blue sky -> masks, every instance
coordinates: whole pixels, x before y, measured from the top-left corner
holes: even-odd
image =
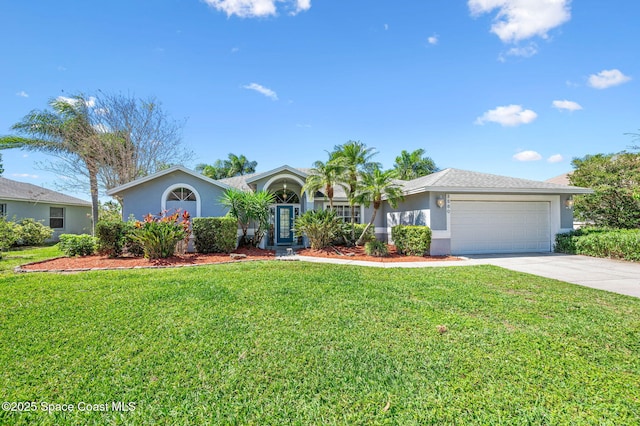
[[[308,168],[314,160],[326,160],[326,151],[349,140],[359,140],[380,151],[376,159],[389,168],[401,150],[425,149],[440,168],[451,167],[542,180],[570,171],[572,157],[627,149],[634,140],[624,133],[640,132],[639,69],[640,36],[637,23],[640,7],[638,1],[500,0],[321,1],[311,0],[187,0],[84,2],[72,1],[0,1],[0,58],[0,134],[10,134],[10,127],[31,110],[45,108],[50,98],[102,91],[157,97],[173,118],[185,121],[183,141],[197,155],[193,163],[211,163],[233,151],[258,162],[260,172],[284,164]],[[37,163],[51,159],[41,154],[14,150],[2,152],[6,177],[53,188],[60,179],[40,169]]]

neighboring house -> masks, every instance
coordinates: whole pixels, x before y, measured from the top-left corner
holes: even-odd
[[[591,193],[589,189],[453,169],[445,170],[410,181],[398,181],[405,193],[405,199],[395,210],[385,203],[376,217],[375,230],[378,239],[389,240],[392,226],[399,224],[429,225],[433,232],[431,255],[488,253],[551,252],[555,234],[571,230],[573,222],[572,199],[573,194]],[[309,209],[327,209],[330,204],[321,192],[301,195],[301,190],[309,171],[284,165],[273,170],[216,181],[180,166],[176,166],[107,191],[109,196],[117,195],[123,198],[123,216],[126,220],[131,214],[140,220],[146,213],[158,213],[167,209],[184,208],[194,216],[220,216],[227,213],[219,201],[225,189],[232,187],[246,191],[269,190],[275,194],[276,202],[271,208],[272,238],[264,242],[269,245],[295,245],[300,242],[293,235],[294,218]],[[345,193],[340,187],[336,187],[333,202],[338,215],[350,221],[350,208]],[[357,222],[364,223],[371,217],[372,209],[358,206],[355,213]]]
[[[55,230],[51,240],[57,240],[59,235],[65,233],[79,234],[84,233],[91,233],[91,203],[83,200],[32,184],[12,180],[0,177],[0,214],[10,220],[20,220],[24,218],[32,218]]]

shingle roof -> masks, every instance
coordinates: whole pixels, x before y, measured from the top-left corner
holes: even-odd
[[[526,192],[549,193],[591,193],[590,189],[547,182],[537,181],[503,176],[449,168],[438,172],[409,181],[404,184],[405,193],[415,193],[425,191],[452,191],[477,192]]]
[[[569,177],[572,173],[567,173],[560,175],[546,180],[546,182],[564,185],[570,185]]]
[[[92,206],[90,202],[35,185],[0,177],[0,199],[5,200],[11,200],[37,202],[43,202],[55,204],[88,206]]]

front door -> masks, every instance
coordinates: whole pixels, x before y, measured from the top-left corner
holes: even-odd
[[[292,229],[293,225],[293,206],[277,206],[277,244],[291,244],[293,241],[293,233]]]

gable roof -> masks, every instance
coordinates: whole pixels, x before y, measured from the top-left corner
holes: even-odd
[[[546,180],[546,182],[564,185],[570,185],[570,181],[569,178],[572,173],[573,172],[569,172]]]
[[[111,189],[107,191],[107,195],[112,196],[126,190],[150,181],[159,177],[167,175],[176,171],[180,171],[209,183],[220,187],[227,190],[230,186],[220,181],[215,180],[194,171],[186,168],[183,166],[177,165],[144,177],[136,179],[128,183]]]
[[[90,202],[39,186],[33,184],[11,180],[6,178],[0,177],[0,200],[24,201],[36,203],[46,203],[64,205],[91,206]]]
[[[516,178],[483,173],[457,169],[450,168],[403,183],[404,194],[410,194],[428,191],[447,192],[482,192],[505,193],[559,193],[580,194],[593,193],[591,189],[553,183]]]
[[[242,175],[221,179],[220,181],[232,187],[246,191],[252,191],[250,184],[268,176],[275,175],[284,171],[289,172],[300,177],[304,180],[310,174],[310,169],[304,168],[295,168],[286,165],[264,172]]]

